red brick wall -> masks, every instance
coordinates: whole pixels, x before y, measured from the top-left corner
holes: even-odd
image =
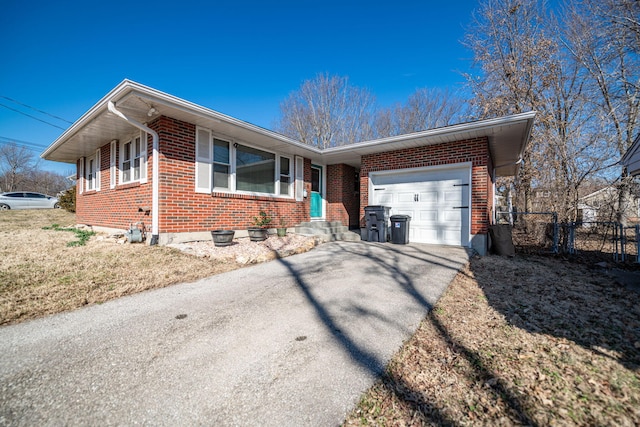
[[[355,183],[356,173],[355,168],[345,164],[327,165],[327,212],[326,216],[328,221],[340,221],[351,228],[359,227],[359,196],[356,191],[356,181]]]
[[[472,162],[471,198],[472,202],[471,219],[471,234],[487,233],[489,222],[491,205],[489,200],[491,193],[488,142],[487,138],[472,139],[421,147],[404,149],[369,155],[363,155],[360,174],[360,218],[363,226],[364,208],[369,203],[368,184],[368,174],[372,172],[388,170],[434,166],[468,162]]]
[[[80,189],[85,183],[84,179],[78,179],[76,186],[76,222],[83,224],[123,229],[127,229],[130,223],[142,221],[150,228],[151,224],[151,217],[143,212],[139,212],[138,208],[151,208],[151,175],[152,171],[151,158],[151,137],[147,142],[148,153],[148,165],[147,172],[148,184],[132,183],[119,186],[115,189],[110,189],[110,141],[100,148],[100,191],[84,191],[80,195]],[[116,150],[119,150],[119,144],[116,144]]]
[[[159,160],[160,179],[159,184],[159,233],[193,232],[220,229],[243,229],[251,225],[254,217],[263,210],[273,217],[272,227],[278,227],[281,218],[290,227],[309,219],[309,198],[301,202],[286,198],[222,193],[203,194],[195,192],[195,125],[163,116],[148,125],[159,134],[160,153]],[[144,184],[131,184],[109,189],[109,174],[110,144],[105,144],[101,150],[101,191],[77,195],[77,222],[92,225],[117,228],[128,228],[129,223],[143,219],[150,228],[151,218],[137,212],[140,206],[151,207],[152,167],[152,142],[149,136],[148,145],[148,182]],[[311,161],[305,158],[305,187],[310,195]]]
[[[273,227],[278,226],[281,217],[288,227],[309,220],[309,196],[301,202],[285,198],[222,193],[204,194],[195,192],[195,125],[161,116],[149,125],[160,136],[160,209],[159,228],[161,233],[191,232],[218,229],[242,229],[250,226],[253,219],[262,209],[274,218]],[[451,143],[399,150],[363,156],[360,174],[360,198],[353,188],[355,169],[345,164],[327,165],[327,218],[356,228],[362,222],[364,207],[368,205],[368,173],[378,171],[431,166],[467,162],[472,162],[472,190],[471,234],[486,233],[491,219],[492,200],[491,171],[487,138],[480,138]],[[109,188],[110,142],[101,147],[101,191],[78,192],[76,204],[78,223],[125,229],[130,223],[142,220],[150,227],[151,217],[138,211],[139,207],[151,208],[152,143],[150,135],[147,144],[148,151],[147,172],[148,182],[144,184],[135,183]],[[306,192],[311,194],[311,160],[304,159],[304,176]],[[83,185],[85,180],[79,179],[77,186]]]

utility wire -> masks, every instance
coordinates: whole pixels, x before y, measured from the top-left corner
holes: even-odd
[[[65,122],[69,124],[73,124],[74,123],[58,116],[49,113],[44,111],[28,105],[16,100],[6,96],[0,95],[0,97],[15,103],[31,109],[40,113],[47,115],[51,117]]]
[[[0,136],[0,146],[7,144],[16,146],[24,148],[35,153],[39,155],[39,154],[43,152],[47,147],[46,145],[32,142],[26,141]]]
[[[39,149],[43,149],[43,150],[47,148],[47,145],[38,143],[11,138],[3,136],[0,136],[0,144],[5,143],[13,144],[21,146],[29,147],[33,147]]]
[[[36,120],[62,130],[66,130],[66,129],[36,117],[31,115],[10,107],[4,104],[0,103],[0,106],[4,107],[15,112],[19,113]]]

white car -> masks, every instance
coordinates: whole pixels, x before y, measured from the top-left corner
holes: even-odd
[[[31,192],[6,192],[4,193],[0,193],[0,210],[19,209],[30,209],[53,208],[60,208],[58,198],[39,193]]]

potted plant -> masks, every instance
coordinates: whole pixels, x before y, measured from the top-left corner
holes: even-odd
[[[267,227],[269,223],[271,223],[272,219],[266,212],[261,210],[258,216],[253,216],[253,222],[254,226],[248,228],[248,233],[251,241],[263,241],[267,239],[268,228]]]
[[[215,246],[220,247],[228,246],[232,244],[235,232],[234,230],[213,230],[211,232],[214,243]]]
[[[287,232],[287,227],[284,218],[280,218],[279,223],[280,225],[277,229],[277,233],[278,237],[285,237]]]

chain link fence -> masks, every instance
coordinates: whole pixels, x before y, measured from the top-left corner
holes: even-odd
[[[527,213],[517,212],[497,212],[497,224],[512,224],[512,239],[517,251],[523,253],[558,253],[559,235],[557,216],[554,212],[531,212]]]
[[[573,223],[568,225],[568,233],[569,241],[567,247],[567,251],[572,254],[585,253],[600,253],[611,255],[613,260],[621,262],[630,261],[640,262],[639,250],[640,238],[640,225],[625,226],[616,222],[585,222],[581,223]]]
[[[556,212],[497,212],[496,219],[498,224],[512,224],[512,239],[518,253],[560,253],[584,256],[608,261],[640,263],[640,224],[634,224],[626,227],[616,222],[600,222],[558,223]]]

